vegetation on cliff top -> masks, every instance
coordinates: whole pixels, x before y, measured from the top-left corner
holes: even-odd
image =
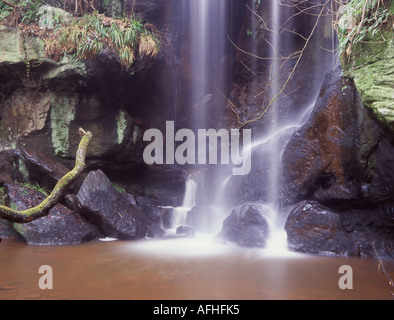
[[[123,67],[127,69],[133,65],[138,57],[148,56],[155,57],[159,52],[160,42],[158,33],[154,26],[144,22],[133,14],[129,17],[124,16],[115,18],[107,16],[97,11],[92,1],[88,2],[89,6],[78,6],[78,1],[75,1],[75,11],[71,12],[73,17],[71,23],[65,23],[56,15],[49,16],[46,11],[39,10],[44,3],[40,0],[21,1],[17,0],[0,0],[0,24],[17,27],[23,32],[42,38],[45,42],[45,55],[57,61],[64,55],[68,55],[78,59],[90,59],[104,50],[110,50],[117,55]],[[54,30],[43,30],[38,24],[40,18],[53,20]]]
[[[137,55],[142,56],[149,56],[153,57],[157,55],[159,51],[159,41],[151,26],[145,25],[138,19],[134,17],[130,18],[114,19],[95,12],[92,14],[86,14],[82,17],[77,19],[69,26],[65,28],[59,28],[47,38],[45,51],[46,55],[58,60],[61,55],[68,54],[80,59],[89,59],[103,51],[104,49],[108,49],[116,53],[122,65],[127,68],[133,64]]]
[[[343,8],[343,13],[337,24],[338,37],[339,39],[338,53],[342,58],[347,59],[349,58],[352,52],[353,45],[362,42],[384,43],[386,39],[383,32],[385,28],[393,29],[393,7],[392,0],[350,0]]]

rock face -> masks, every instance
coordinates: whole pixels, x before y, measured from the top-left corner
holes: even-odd
[[[142,238],[146,236],[147,232],[147,228],[146,217],[134,207],[127,195],[116,190],[109,180],[101,170],[90,172],[84,181],[77,195],[77,197],[82,215],[87,218],[90,222],[99,227],[103,234],[107,237],[117,238],[121,240],[128,240]]]
[[[229,216],[224,220],[222,229],[219,235],[219,237],[244,247],[265,247],[266,242],[269,232],[269,228],[266,216],[270,213],[266,207],[259,205],[245,205],[241,207],[233,210]]]
[[[48,215],[26,224],[20,224],[14,223],[13,227],[17,232],[28,244],[37,245],[64,245],[77,244],[102,237],[102,235],[98,228],[89,223],[75,212],[58,203],[54,208],[51,209]],[[17,208],[19,210],[24,210],[38,205],[46,196],[32,188],[19,186],[14,184],[5,184],[5,191],[8,197],[8,206]]]
[[[328,74],[322,88],[311,117],[303,127],[294,133],[283,154],[283,199],[286,204],[296,205],[289,216],[286,226],[290,246],[293,250],[312,253],[350,255],[376,256],[371,244],[375,241],[379,254],[385,257],[394,257],[392,247],[394,236],[392,205],[394,201],[394,176],[393,172],[394,146],[390,143],[390,139],[375,122],[364,107],[352,81],[345,77],[338,68],[334,73]]]
[[[79,141],[77,130],[81,127],[92,132],[95,138],[90,144],[87,157],[87,166],[97,168],[107,168],[106,172],[112,181],[119,179],[136,189],[147,176],[150,180],[148,184],[154,185],[155,193],[167,197],[163,201],[162,205],[180,205],[178,197],[184,182],[178,170],[158,168],[159,176],[144,164],[142,153],[145,145],[142,138],[145,130],[152,128],[161,128],[165,121],[173,118],[176,97],[174,87],[176,85],[173,46],[174,28],[170,25],[173,18],[170,13],[177,5],[167,1],[112,1],[97,1],[97,9],[114,16],[128,15],[132,12],[149,22],[160,32],[164,42],[162,46],[163,51],[156,59],[146,58],[141,59],[129,70],[124,70],[115,54],[108,50],[87,61],[78,61],[65,57],[56,62],[45,56],[43,40],[30,34],[23,34],[19,29],[0,26],[0,150],[20,149],[24,148],[55,157],[70,169],[73,165],[73,161]],[[173,180],[174,188],[166,188],[157,176],[163,181]],[[143,194],[148,194],[153,188],[142,186]]]
[[[394,185],[394,174],[391,168],[394,155],[394,149],[389,140],[363,107],[353,83],[342,75],[338,68],[333,74],[328,74],[321,91],[311,118],[301,129],[294,133],[283,154],[283,175],[285,183],[284,195],[287,203],[293,203],[301,199],[313,199],[322,203],[352,205],[375,204],[393,199]]]

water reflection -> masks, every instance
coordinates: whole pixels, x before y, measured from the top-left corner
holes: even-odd
[[[372,259],[325,257],[320,257],[296,254],[276,256],[260,249],[246,249],[223,243],[200,238],[198,242],[193,239],[173,239],[165,241],[113,242],[92,242],[76,246],[54,247],[35,247],[12,241],[3,241],[0,245],[0,299],[166,299],[324,299],[394,299],[390,294],[392,290],[384,274],[378,274],[377,261]],[[343,264],[351,265],[354,273],[354,290],[340,290],[338,284],[339,277],[338,268]],[[40,290],[38,286],[39,277],[38,268],[45,264],[53,267],[53,290]],[[394,261],[384,261],[387,271],[392,277],[394,273]]]

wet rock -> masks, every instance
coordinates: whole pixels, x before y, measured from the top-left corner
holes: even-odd
[[[392,170],[392,160],[394,156],[394,147],[378,126],[372,119],[362,104],[353,82],[343,76],[339,68],[333,73],[329,73],[322,87],[311,117],[303,127],[294,133],[283,154],[284,201],[292,205],[300,200],[312,199],[331,206],[336,205],[361,206],[392,200],[394,195],[394,170]]]
[[[14,223],[13,226],[16,231],[28,244],[37,245],[64,245],[77,244],[102,237],[101,233],[96,227],[85,220],[77,213],[72,211],[61,204],[58,204],[51,209],[48,215],[24,224]],[[32,188],[20,186],[15,184],[5,184],[5,190],[8,197],[7,205],[12,208],[14,207],[21,211],[38,205],[46,196],[40,192]]]
[[[161,228],[159,224],[156,224],[149,227],[147,233],[147,237],[155,239],[160,239],[164,237],[165,235],[165,231]]]
[[[101,170],[90,172],[84,181],[77,195],[81,210],[81,214],[94,224],[99,227],[106,237],[117,238],[121,240],[128,240],[146,237],[147,231],[147,226],[146,217],[130,203],[129,199],[116,189],[107,177]]]
[[[160,208],[161,222],[164,229],[170,229],[173,227],[174,213],[174,208],[170,207],[168,208]]]
[[[161,228],[161,214],[160,210],[156,204],[149,198],[140,196],[135,198],[135,207],[144,215],[147,227],[147,236],[153,238],[159,238],[163,237],[165,232]],[[132,195],[126,194],[129,197],[133,197]]]
[[[269,213],[268,209],[264,206],[256,204],[246,204],[239,208],[233,210],[229,216],[224,220],[222,229],[219,236],[225,240],[236,243],[241,246],[246,247],[265,247],[269,232],[269,225],[266,217]]]
[[[62,177],[67,174],[70,170],[58,160],[43,153],[29,148],[24,148],[26,149],[21,149],[20,155],[24,165],[28,173],[30,180],[36,182],[43,187],[51,190]]]
[[[19,159],[20,151],[18,150],[4,150],[0,152],[0,183],[10,183],[14,181],[23,182],[27,182],[25,178],[25,173],[19,168],[20,164],[18,160]]]
[[[15,230],[12,223],[6,220],[2,219],[0,219],[0,239],[16,238],[18,237],[18,233]]]
[[[179,235],[181,235],[185,237],[194,237],[195,235],[195,230],[193,228],[186,226],[179,226],[176,230],[176,234]]]
[[[315,201],[303,201],[296,206],[291,212],[286,223],[285,228],[287,232],[289,249],[299,252],[326,255],[332,254],[350,256],[376,257],[376,251],[381,258],[386,258],[390,259],[394,258],[394,221],[393,216],[394,206],[392,203],[377,207],[358,209],[352,209],[344,211],[331,209],[323,206]]]
[[[357,249],[352,239],[345,230],[341,215],[332,211],[316,202],[310,201],[304,201],[297,205],[291,212],[286,223],[285,228],[288,238],[288,244],[290,249],[299,252],[318,254],[356,255]]]
[[[80,205],[76,194],[69,194],[65,196],[64,197],[64,202],[67,207],[72,210],[78,212],[80,209]]]
[[[394,203],[386,203],[375,207],[357,208],[341,213],[343,224],[347,233],[350,234],[358,249],[358,253],[360,256],[377,258],[377,254],[380,258],[387,259],[394,259]]]

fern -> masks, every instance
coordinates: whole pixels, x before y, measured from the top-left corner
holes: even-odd
[[[105,49],[110,49],[117,55],[123,67],[128,68],[134,63],[137,55],[155,57],[159,52],[159,41],[157,35],[146,27],[139,19],[133,18],[114,19],[95,12],[92,14],[87,14],[77,20],[68,27],[56,31],[46,42],[46,54],[56,60],[63,54],[68,54],[73,56],[78,59],[88,59],[93,57],[101,52]]]

